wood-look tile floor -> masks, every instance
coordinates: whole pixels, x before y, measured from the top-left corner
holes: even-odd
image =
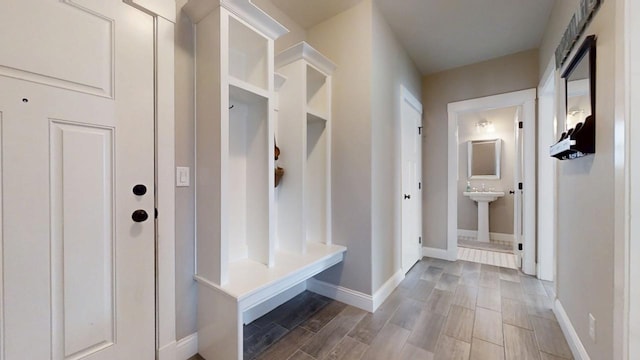
[[[454,262],[425,258],[414,266],[400,285],[373,314],[332,300],[318,305],[317,310],[260,353],[250,355],[252,359],[269,360],[379,359],[418,360],[519,360],[572,359],[571,352],[552,311],[553,285],[522,274],[517,270],[458,260]]]

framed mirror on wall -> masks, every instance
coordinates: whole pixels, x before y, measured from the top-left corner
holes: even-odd
[[[475,179],[480,179],[495,180],[500,179],[501,139],[493,139],[489,140],[473,140],[468,142],[468,178],[472,180]]]
[[[579,158],[595,152],[596,88],[596,38],[594,34],[586,38],[562,74],[565,84],[565,94],[566,114],[562,134],[557,143],[551,146],[550,155],[562,160],[567,160]]]
[[[574,57],[562,76],[564,78],[566,86],[566,118],[564,132],[574,128],[579,124],[585,122],[588,117],[594,117],[595,109],[595,36],[590,36],[585,39],[583,44]]]

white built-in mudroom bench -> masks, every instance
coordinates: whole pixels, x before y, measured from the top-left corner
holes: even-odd
[[[196,276],[198,287],[198,351],[205,359],[241,359],[243,352],[243,326],[292,297],[306,280],[343,260],[346,247],[331,244],[331,75],[336,66],[305,42],[274,55],[274,40],[289,31],[247,0],[190,0],[183,9],[195,25],[196,33]],[[285,170],[276,188],[275,171],[278,166]],[[276,138],[280,154],[275,161]]]

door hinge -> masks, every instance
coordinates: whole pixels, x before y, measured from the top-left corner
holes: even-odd
[[[518,124],[518,128],[521,129],[523,129],[523,123],[521,120]]]
[[[419,182],[418,185],[418,189],[421,190],[421,182]]]
[[[419,244],[422,244],[422,239],[423,238],[419,237]]]
[[[158,217],[158,209],[156,208],[154,210],[154,214],[156,220]]]
[[[419,125],[418,130],[419,135],[421,135],[422,129],[424,127],[420,126]]]
[[[523,250],[523,245],[524,244],[520,243],[518,245],[518,250],[521,251]]]
[[[524,183],[520,182],[518,184],[518,190],[523,190],[523,184]]]

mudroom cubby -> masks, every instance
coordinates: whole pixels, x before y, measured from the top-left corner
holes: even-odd
[[[311,249],[310,243],[331,245],[331,169],[330,165],[331,123],[331,75],[336,67],[332,62],[304,41],[286,50],[276,56],[276,68],[287,80],[279,91],[278,141],[283,150],[279,163],[287,170],[287,176],[283,179],[277,204],[278,210],[278,230],[279,248],[304,254]]]
[[[241,359],[243,352],[243,325],[271,310],[303,290],[307,279],[342,261],[347,248],[332,245],[330,239],[330,169],[329,165],[330,131],[330,78],[325,70],[310,67],[309,77],[314,80],[299,82],[303,87],[300,93],[309,94],[309,98],[300,98],[303,110],[298,121],[303,123],[297,135],[300,145],[292,146],[276,133],[276,102],[275,79],[286,80],[274,74],[274,40],[285,33],[286,29],[247,0],[214,1],[210,0],[190,0],[183,10],[195,25],[196,37],[196,177],[196,270],[195,279],[198,284],[198,352],[206,359]],[[306,168],[285,168],[286,173],[277,191],[282,195],[301,189],[297,195],[311,206],[305,212],[313,215],[314,220],[303,223],[311,230],[304,233],[295,221],[282,221],[288,214],[276,206],[274,143],[276,136],[284,157],[298,157],[307,163]],[[296,228],[297,240],[288,242],[278,241],[276,224],[279,229]],[[279,129],[287,128],[287,124],[280,123]],[[313,91],[305,91],[308,82]],[[283,104],[290,100],[279,96]]]

